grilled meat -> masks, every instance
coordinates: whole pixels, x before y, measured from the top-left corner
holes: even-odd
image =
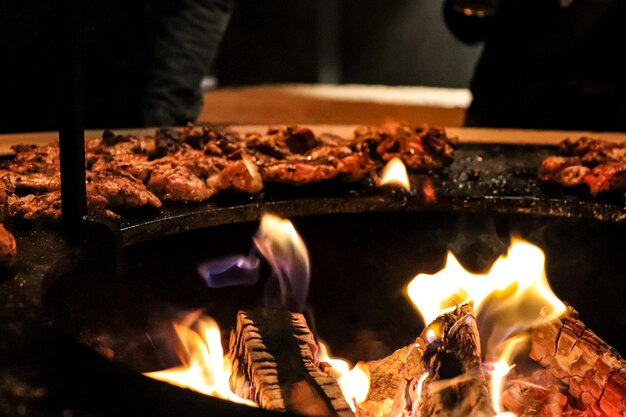
[[[595,167],[584,177],[584,181],[588,186],[591,194],[595,195],[606,192],[613,191],[622,191],[626,190],[626,162],[606,162]]]
[[[361,180],[372,171],[373,165],[365,148],[362,144],[340,139],[329,135],[321,136],[317,139],[310,129],[293,126],[282,129],[270,128],[266,135],[251,134],[246,139],[247,150],[252,153],[259,168],[263,181],[297,185],[302,185],[320,182],[333,179],[338,179],[349,182],[356,182]]]
[[[17,253],[16,246],[16,242],[14,236],[0,223],[0,266],[7,266],[11,265],[14,261],[16,257]]]
[[[377,155],[385,161],[389,161],[395,157],[401,158],[407,168],[421,170],[440,169],[452,163],[453,141],[449,139],[443,129],[431,128],[425,125],[414,129],[405,124],[393,122],[374,127],[363,127],[356,130],[355,135],[356,140],[367,144],[373,149]]]
[[[57,220],[61,219],[61,194],[59,190],[41,194],[30,194],[21,197],[16,195],[12,195],[8,197],[8,212],[11,217],[15,217],[30,220],[44,219]]]
[[[200,202],[206,200],[220,190],[212,188],[209,188],[205,182],[197,176],[188,168],[184,166],[176,164],[160,164],[153,169],[147,184],[148,189],[161,199],[166,200],[189,202]]]
[[[539,171],[539,178],[541,181],[557,183],[569,187],[582,184],[585,177],[592,169],[582,165],[581,157],[573,157],[551,156],[543,161]]]
[[[620,143],[586,137],[582,137],[576,140],[566,139],[560,144],[559,149],[564,156],[550,156],[543,161],[539,172],[539,180],[557,183],[567,187],[582,184],[587,186],[591,195],[596,195],[609,192],[626,190],[626,143]]]
[[[145,186],[142,181],[129,174],[117,171],[109,170],[87,172],[86,185],[88,191],[105,197],[107,206],[112,208],[119,207],[133,207],[144,206],[161,207],[161,201],[152,193]]]
[[[579,156],[586,166],[594,166],[606,162],[626,162],[626,143],[611,142],[606,140],[589,138],[590,137],[582,137],[576,140],[565,139],[560,145],[561,152],[565,155]]]

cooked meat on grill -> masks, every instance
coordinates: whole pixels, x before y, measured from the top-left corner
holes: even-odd
[[[86,183],[87,190],[95,194],[100,194],[106,198],[107,206],[112,208],[117,207],[133,207],[144,206],[161,207],[161,201],[152,193],[145,186],[142,181],[129,174],[108,170],[87,172]]]
[[[246,137],[246,148],[253,154],[263,181],[296,185],[304,185],[334,179],[350,182],[356,182],[361,180],[371,172],[373,165],[363,144],[341,139],[330,135],[321,135],[318,139],[310,129],[296,126],[292,126],[282,129],[270,128],[265,135],[251,134]]]
[[[595,167],[585,176],[584,181],[589,187],[590,193],[593,195],[611,191],[622,191],[626,190],[626,162],[606,162]]]
[[[550,156],[543,161],[539,172],[539,180],[557,183],[567,187],[584,184],[588,187],[591,195],[596,195],[609,192],[626,190],[626,143],[619,143],[586,137],[582,137],[576,140],[565,139],[560,145],[559,150],[564,156]]]
[[[223,170],[216,175],[209,176],[206,181],[207,186],[211,189],[219,190],[232,189],[238,191],[252,194],[260,192],[263,187],[263,182],[257,166],[249,155],[240,152],[238,160],[229,160]]]
[[[88,169],[93,172],[108,170],[131,175],[136,178],[142,181],[147,181],[150,175],[153,165],[151,161],[148,161],[148,156],[144,154],[116,154],[118,155],[104,157],[100,156],[98,157],[91,155],[91,158],[87,162]]]
[[[60,156],[58,143],[53,143],[48,145],[43,145],[23,144],[12,146],[12,149],[15,153],[14,161],[32,162],[49,165],[58,165]]]
[[[31,194],[24,196],[11,195],[8,199],[8,211],[10,216],[29,220],[46,219],[57,220],[61,218],[61,194],[59,190],[41,194]]]
[[[16,247],[16,242],[14,236],[0,223],[0,267],[5,266],[11,265],[15,259],[17,254]]]
[[[264,135],[255,133],[247,135],[245,139],[247,149],[254,153],[264,155],[276,159],[284,159],[294,154],[303,155],[321,144],[311,129],[298,126],[289,126],[285,128],[270,127]]]
[[[356,139],[375,148],[375,153],[386,162],[396,157],[400,158],[409,169],[427,170],[443,168],[452,162],[453,147],[452,142],[447,136],[443,129],[431,128],[425,125],[414,129],[405,124],[397,123],[389,123],[379,126],[358,128],[355,133]]]
[[[147,184],[148,189],[161,199],[166,200],[188,202],[199,202],[207,200],[219,190],[208,187],[204,181],[193,173],[190,169],[184,166],[176,164],[159,164],[153,170]]]
[[[539,179],[546,182],[554,182],[569,187],[582,184],[585,177],[592,169],[582,165],[581,157],[572,157],[550,156],[543,161],[539,172]]]
[[[576,140],[565,139],[561,144],[560,148],[563,154],[567,155],[580,156],[585,165],[594,166],[606,162],[617,162],[622,161],[626,162],[626,143],[611,142],[606,140],[589,138],[590,137],[583,137]]]
[[[90,140],[86,142],[86,152],[91,153],[105,153],[109,155],[128,154],[147,154],[155,152],[156,144],[156,139],[149,136],[119,135],[109,130],[105,130],[100,138]]]

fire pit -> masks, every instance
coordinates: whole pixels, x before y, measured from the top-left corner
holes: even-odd
[[[483,248],[498,250],[490,239],[499,239],[507,244],[512,233],[532,241],[546,252],[547,274],[557,295],[577,308],[586,324],[619,350],[626,348],[620,335],[626,325],[626,319],[620,306],[625,290],[614,278],[623,275],[626,264],[613,249],[619,247],[624,225],[612,223],[520,215],[467,216],[463,214],[433,213],[386,213],[336,214],[293,218],[293,222],[309,249],[312,275],[306,313],[310,326],[331,348],[334,355],[347,358],[353,362],[381,358],[412,342],[425,325],[406,295],[406,285],[418,273],[435,273],[443,266],[449,244],[465,247],[459,239],[476,243],[475,235],[483,226],[493,233],[482,244]],[[176,336],[171,326],[191,311],[201,309],[216,320],[223,332],[224,347],[239,310],[259,306],[260,286],[208,288],[197,272],[198,265],[207,260],[247,252],[258,223],[245,222],[195,230],[133,245],[124,250],[121,270],[115,273],[97,257],[60,276],[50,276],[44,302],[59,324],[75,337],[101,354],[138,372],[150,372],[178,365]],[[460,259],[471,263],[471,256],[457,249]]]
[[[203,414],[206,408],[244,415],[263,411],[186,391],[142,376],[180,365],[180,346],[190,350],[188,343],[179,341],[181,326],[176,332],[171,324],[183,322],[199,309],[218,322],[223,348],[227,349],[230,330],[235,327],[242,340],[249,338],[248,323],[258,328],[263,341],[275,347],[281,345],[282,331],[297,333],[301,344],[292,351],[314,363],[316,346],[322,339],[336,355],[354,362],[399,357],[394,349],[415,345],[417,336],[428,344],[438,340],[423,329],[434,317],[423,320],[407,296],[407,284],[418,274],[435,274],[444,266],[449,248],[468,270],[485,272],[511,242],[511,236],[520,236],[546,251],[548,276],[557,295],[581,311],[583,321],[618,350],[625,350],[620,336],[625,322],[620,306],[624,291],[614,278],[623,275],[625,265],[614,249],[620,247],[624,217],[619,200],[609,196],[599,199],[541,185],[536,179],[537,165],[555,149],[548,145],[525,146],[501,144],[460,143],[452,166],[437,174],[410,174],[411,191],[369,184],[293,187],[270,186],[262,193],[252,197],[226,193],[199,205],[167,205],[156,214],[143,211],[128,213],[121,227],[109,227],[104,223],[89,223],[88,243],[55,260],[68,249],[53,228],[17,235],[20,247],[33,247],[25,253],[34,271],[47,271],[43,289],[44,317],[52,316],[52,321],[99,359],[98,375],[105,375],[99,387],[135,385],[134,397],[123,393],[123,404],[163,404],[178,404],[177,397],[192,402],[188,414]],[[220,264],[236,254],[251,272],[265,276],[278,266],[264,263],[257,267],[249,252],[261,214],[269,212],[291,218],[310,252],[311,284],[303,316],[258,314],[265,290],[261,281],[240,287],[212,288],[198,269],[209,261]],[[476,316],[460,297],[460,309],[444,328],[455,335],[456,323],[469,323],[466,318]],[[235,346],[245,357],[258,348],[246,342]],[[413,390],[421,383],[430,386],[429,379],[412,378]],[[51,249],[38,263],[35,259],[48,243]],[[300,396],[303,391],[292,382],[288,391]],[[274,401],[270,394],[252,391],[251,397],[266,395],[267,402]],[[334,372],[321,362],[315,372]],[[567,323],[574,332],[582,331],[578,322]],[[312,414],[301,408],[286,407],[295,413]],[[64,382],[81,393],[84,387]],[[156,400],[151,398],[154,392],[165,393]],[[241,370],[255,367],[246,361]],[[273,321],[284,323],[274,328]]]

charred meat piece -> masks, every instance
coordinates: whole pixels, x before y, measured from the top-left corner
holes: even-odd
[[[584,165],[592,167],[605,162],[626,162],[626,143],[611,142],[606,140],[590,138],[591,137],[582,137],[576,140],[566,139],[560,145],[560,150],[564,155],[580,156]]]
[[[263,187],[263,181],[257,166],[249,155],[245,154],[241,154],[239,160],[232,160],[228,162],[223,170],[219,174],[208,177],[206,183],[209,188],[218,190],[227,189],[233,189],[237,191],[253,194],[261,191]]]
[[[591,171],[589,167],[583,166],[580,157],[572,157],[550,156],[543,161],[539,171],[539,177],[541,181],[557,183],[567,187],[583,184],[584,177]]]
[[[91,172],[106,171],[111,171],[130,175],[142,181],[146,181],[149,177],[152,169],[153,164],[148,159],[147,155],[143,154],[117,154],[117,155],[105,158],[99,157],[94,158],[87,164]]]
[[[620,143],[586,137],[582,137],[576,140],[567,139],[561,142],[559,149],[564,156],[550,156],[543,161],[539,172],[539,180],[557,183],[567,187],[575,185],[584,184],[588,186],[591,196],[609,192],[626,190],[626,143]]]
[[[291,126],[284,128],[269,128],[265,135],[256,134],[249,134],[246,138],[246,146],[252,153],[281,160],[286,158],[291,155],[303,155],[320,144],[314,133],[310,129],[298,126]]]
[[[621,191],[626,190],[626,162],[607,162],[595,167],[585,176],[583,180],[588,186],[591,194],[595,195],[606,192],[613,191]]]
[[[53,143],[48,145],[44,145],[22,144],[13,146],[12,149],[15,153],[14,161],[31,162],[49,165],[58,165],[60,158],[58,143]]]
[[[16,246],[16,242],[14,236],[0,223],[0,267],[4,267],[9,266],[13,263],[16,257],[17,253]]]
[[[31,194],[21,197],[14,195],[8,196],[8,211],[10,216],[30,220],[44,219],[57,220],[61,219],[61,194],[59,190],[41,194]]]
[[[195,175],[190,169],[184,166],[176,164],[160,164],[153,169],[151,176],[147,184],[148,189],[161,199],[166,200],[189,202],[198,202],[206,200],[220,190],[208,187],[204,180]]]
[[[56,221],[61,218],[61,195],[60,191],[52,191],[52,192],[41,194],[30,194],[22,197],[14,195],[9,196],[7,203],[9,216],[16,218],[30,220],[51,220]],[[119,219],[119,216],[106,208],[107,199],[103,196],[92,192],[87,192],[87,208],[90,215],[97,217],[104,217],[114,219]]]
[[[100,139],[93,139],[86,142],[86,151],[89,153],[103,153],[111,155],[126,154],[148,154],[154,152],[156,146],[156,142],[155,138],[147,136],[123,135],[116,134],[109,130],[105,130]]]
[[[131,175],[109,170],[102,170],[87,173],[87,190],[95,194],[99,194],[106,197],[107,207],[111,208],[116,207],[133,207],[144,206],[161,207],[161,202],[156,196],[147,189],[143,182]]]
[[[400,158],[408,168],[426,170],[443,168],[451,163],[453,151],[452,143],[447,137],[444,130],[431,128],[424,126],[414,129],[402,124],[384,127],[380,132],[381,139],[376,148],[376,152],[384,161],[388,161],[395,157]]]

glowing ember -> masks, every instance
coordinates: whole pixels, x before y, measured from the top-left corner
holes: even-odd
[[[398,187],[410,191],[411,187],[406,168],[401,159],[395,157],[388,162],[383,169],[379,185],[381,186],[385,185]]]
[[[174,324],[174,328],[184,349],[179,355],[181,362],[185,365],[161,371],[145,373],[146,376],[178,386],[191,389],[200,393],[252,406],[258,406],[253,402],[239,397],[230,390],[228,381],[231,370],[229,359],[223,355],[220,330],[216,322],[209,317],[203,317],[194,324],[199,331],[194,331],[188,323]]]
[[[344,396],[353,411],[355,411],[357,404],[363,403],[367,398],[370,387],[370,378],[368,370],[359,362],[353,369],[347,361],[331,357],[328,348],[321,340],[319,344],[318,361],[329,363],[332,367],[332,376],[336,378]]]

